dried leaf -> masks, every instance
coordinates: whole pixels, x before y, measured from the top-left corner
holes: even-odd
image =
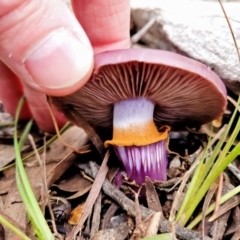
[[[98,232],[100,224],[101,217],[100,213],[101,215],[101,204],[102,196],[101,191],[98,196],[94,205],[92,220],[92,225],[90,234],[90,238],[92,237]]]
[[[25,232],[27,225],[27,219],[25,207],[22,201],[17,188],[16,183],[17,182],[13,181],[10,187],[4,203],[4,211],[6,215],[15,220],[18,224],[24,231]],[[44,195],[43,197],[44,191],[43,174],[40,166],[35,167],[29,168],[30,167],[25,168],[27,175],[35,196],[38,201],[39,201],[41,197],[42,199],[46,199]],[[13,236],[13,232],[8,229],[6,229],[6,239],[8,239]],[[54,164],[50,164],[46,166],[46,170],[47,172],[51,170]]]
[[[85,203],[83,203],[79,205],[75,208],[74,208],[70,214],[68,221],[68,223],[72,225],[76,225],[79,221],[82,215],[84,206]]]
[[[156,212],[162,212],[162,209],[158,194],[157,193],[155,188],[150,178],[149,177],[145,177],[145,182],[146,194],[148,206],[150,209]]]
[[[93,184],[85,178],[80,174],[76,174],[71,177],[63,181],[62,181],[56,185],[55,186],[59,188],[61,190],[68,192],[74,192],[81,191],[87,187]]]
[[[11,178],[9,179],[1,179],[0,182],[1,183],[0,186],[0,195],[8,193],[8,190],[9,192],[11,186],[15,180],[16,179]]]
[[[88,142],[88,138],[86,134],[83,129],[80,128],[75,126],[73,126],[69,128],[61,135],[61,139],[66,143],[71,146],[75,149],[80,149]],[[73,152],[72,149],[70,149],[64,145],[63,144],[59,139],[56,139],[48,148],[46,154],[46,162],[49,163],[54,162],[58,162]],[[34,156],[27,160],[27,162],[32,162],[36,161],[36,157]],[[40,154],[40,158],[44,160],[45,154],[44,152]]]
[[[77,154],[72,152],[70,153],[59,162],[54,164],[50,171],[47,174],[47,180],[46,178],[48,188],[50,188],[53,184],[53,183],[57,181],[66,170],[72,165],[75,160],[77,156]]]
[[[157,181],[153,183],[155,187],[159,189],[161,191],[165,191],[169,192],[169,188],[172,187],[171,190],[172,192],[174,188],[175,187],[181,182],[181,178],[179,177],[177,178],[171,179],[167,181],[161,182],[157,182]]]
[[[240,225],[239,227],[240,219],[240,210],[238,206],[234,208],[232,215],[232,220],[229,224],[229,227],[226,233],[225,232],[225,236],[231,235],[232,234],[237,231],[238,231],[238,228],[240,231]]]
[[[207,216],[203,219],[205,220],[202,220],[196,229],[196,231],[201,232],[202,232],[202,235],[207,236],[211,235],[210,234],[211,229],[213,225],[214,224],[208,221],[209,217],[210,216]]]
[[[142,223],[142,219],[140,206],[139,201],[139,195],[138,193],[134,193],[135,197],[135,212],[136,214],[135,219],[136,223],[136,227]]]
[[[229,211],[233,208],[240,204],[240,197],[234,196],[222,205],[220,206],[218,211],[212,215],[210,219],[209,220],[210,222],[215,220],[222,215]]]
[[[82,196],[88,192],[89,192],[92,187],[92,183],[91,185],[89,185],[84,188],[80,190],[74,194],[66,198],[68,200],[70,200],[78,198]]]
[[[132,238],[130,239],[137,239],[141,238],[145,236],[150,223],[152,217],[154,213],[153,214],[139,224],[136,224],[136,227],[132,235]]]
[[[160,224],[160,223],[162,216],[162,212],[157,212],[153,214],[150,220],[148,228],[146,232],[145,237],[148,237],[156,235],[158,231]]]
[[[90,240],[124,240],[128,236],[129,228],[127,224],[128,223],[122,223],[116,228],[112,229],[108,229],[102,230],[95,234],[95,236]]]
[[[47,98],[50,100],[50,104],[53,104],[63,112],[68,119],[76,125],[83,129],[87,134],[87,135],[94,145],[102,157],[104,155],[105,149],[104,151],[104,146],[102,141],[98,135],[93,128],[89,124],[82,116],[80,112],[73,108],[65,108],[61,102],[60,98],[51,97]]]
[[[1,223],[0,225],[0,240],[5,240],[5,231]]]
[[[111,218],[113,217],[115,213],[119,208],[119,206],[115,203],[113,202],[108,209],[106,213],[103,218],[102,229],[108,228],[109,223]]]
[[[9,164],[10,163],[15,159],[15,153],[14,146],[12,145],[0,144],[0,168],[2,168]],[[24,146],[23,149],[24,150],[28,147],[26,146]]]
[[[102,189],[104,193],[118,203],[128,214],[132,216],[136,216],[135,209],[135,203],[131,200],[122,192],[114,186],[106,179],[103,184]],[[202,239],[202,238],[201,234],[195,231],[184,228],[177,224],[175,226],[176,232],[176,236],[181,239]],[[90,171],[89,166],[90,165],[84,164],[78,164],[79,168],[81,168],[85,173],[90,175],[91,177],[95,178],[99,169],[99,168],[96,164],[92,164],[91,169]],[[172,230],[172,223],[164,218],[162,218],[159,229],[160,232],[171,232]],[[140,206],[142,217],[144,219],[146,219],[154,213],[153,211],[143,206]],[[209,240],[212,239],[206,236],[205,236],[204,240]]]
[[[125,222],[128,222],[128,225],[134,226],[131,224],[133,224],[132,219],[128,217],[124,212],[123,214],[121,214],[114,216],[110,219],[109,226],[110,230],[111,228],[115,228],[117,227],[121,224]]]
[[[209,233],[205,231],[205,220],[207,208],[208,208],[210,204],[214,194],[216,191],[218,187],[218,185],[215,181],[211,186],[206,195],[205,200],[204,198],[204,203],[202,211],[202,232],[203,234],[207,234]]]
[[[174,201],[171,210],[169,220],[171,222],[173,222],[175,218],[176,213],[178,209],[182,202],[180,202],[182,194],[184,193],[184,190],[187,184],[187,182],[191,176],[191,175],[197,166],[201,158],[201,154],[199,154],[199,155],[195,161],[193,163],[190,168],[184,175],[182,178],[181,184],[178,190]]]
[[[219,208],[218,212],[223,210],[225,213],[223,214],[217,219],[213,222],[213,226],[211,230],[211,234],[214,240],[215,239],[222,239],[226,229],[229,216],[230,216],[230,212],[227,206],[228,206],[230,202],[230,205],[235,202],[236,198],[237,200],[239,199],[235,196],[229,200],[221,206]],[[226,194],[228,192],[234,188],[232,185],[226,182],[224,182],[223,186],[222,195]],[[234,203],[232,207],[236,207],[236,202],[235,205]],[[238,205],[239,203],[239,202],[237,203]],[[226,210],[227,208],[227,212]]]
[[[66,240],[70,240],[80,231],[81,231],[82,226],[91,212],[91,210],[99,193],[103,183],[106,177],[108,170],[107,162],[109,157],[109,152],[107,152],[105,156],[102,164],[97,174],[96,178],[94,182],[91,190],[89,194],[86,202],[84,206],[83,213],[76,227],[74,228],[66,239]],[[90,168],[92,164],[93,165],[95,164],[91,162],[90,162]]]
[[[1,215],[9,222],[17,228],[23,232],[25,231],[26,227],[21,225],[17,220],[13,217],[9,216],[10,215],[5,212],[7,211],[1,211],[0,209],[0,215]],[[20,237],[16,235],[11,231],[7,228],[5,228],[5,233],[3,228],[3,232],[1,226],[2,226],[0,223],[0,240],[1,240],[1,236],[2,238],[5,234],[5,238],[3,238],[3,240],[8,239],[14,239],[18,237]],[[31,234],[30,235],[29,237],[33,240],[36,240],[36,237]]]
[[[239,240],[240,238],[240,228],[238,227],[236,231],[232,237],[231,240]]]
[[[47,183],[48,187],[52,186],[53,183],[60,178],[60,177],[73,163],[77,155],[76,153],[72,152],[72,150],[65,147],[60,141],[61,140],[56,140],[55,142],[55,146],[51,144],[51,149],[52,149],[51,153],[47,152],[46,159],[46,161],[50,161],[50,158],[55,155],[60,156],[61,156],[55,165],[47,175]],[[81,129],[77,127],[72,127],[66,131],[62,136],[62,139],[70,145],[77,149],[81,148],[87,143],[88,139],[86,133]],[[56,149],[62,149],[61,153],[56,152]]]
[[[240,180],[240,171],[237,166],[234,165],[236,164],[231,163],[227,166],[228,170],[230,170],[233,175],[238,179],[239,182]]]
[[[59,142],[57,139],[51,146],[51,151],[46,152],[46,159],[49,160],[55,158],[55,160],[61,160],[60,157],[65,157],[59,164],[55,163],[49,164],[46,165],[47,184],[49,188],[65,171],[73,161],[76,154],[73,154],[71,150],[68,149]],[[22,228],[22,229],[26,229],[27,220],[25,208],[20,197],[16,185],[14,180],[6,197],[4,206],[5,212],[10,217],[14,218]],[[46,200],[46,196],[42,194],[48,194],[43,191],[44,187],[43,178],[44,180],[43,170],[41,166],[37,166],[33,167],[25,167],[28,177],[30,183],[34,192],[35,196],[37,200],[43,199]],[[68,143],[75,145],[76,148],[81,148],[89,140],[83,130],[76,127],[72,127],[62,135]],[[6,234],[7,239],[12,236],[12,232],[7,229]],[[30,159],[34,162],[35,157]],[[43,153],[41,156],[43,157]],[[65,156],[68,154],[66,158]]]

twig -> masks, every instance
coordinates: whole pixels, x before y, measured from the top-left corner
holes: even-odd
[[[108,209],[106,213],[103,218],[102,228],[103,230],[107,228],[108,228],[110,220],[114,215],[117,210],[119,209],[119,205],[118,205],[114,202],[113,201],[111,205]]]
[[[218,179],[218,189],[216,197],[216,202],[214,210],[214,214],[216,214],[218,212],[220,203],[220,199],[222,194],[223,182],[223,174],[221,173]]]
[[[6,218],[6,221],[10,223],[15,227],[18,232],[18,236],[21,237],[21,236],[25,235],[25,233],[26,229],[23,227],[15,220],[7,214],[2,210],[0,208],[0,216],[2,216],[5,220]],[[33,235],[31,231],[29,233],[30,236],[28,237],[33,240],[37,240],[37,238]],[[24,235],[20,235],[21,234],[22,234]]]
[[[101,206],[102,195],[100,191],[99,193],[94,206],[92,220],[92,225],[90,233],[90,238],[94,237],[94,235],[98,232],[100,224],[101,218],[101,210],[102,204]]]
[[[132,192],[134,196],[135,202],[135,212],[136,212],[135,216],[136,214],[135,218],[136,228],[142,223],[141,211],[139,201],[139,191],[140,193],[139,189],[137,194],[134,190],[130,189]]]
[[[58,233],[56,225],[55,218],[51,207],[50,200],[49,202],[50,197],[48,193],[47,179],[46,172],[46,139],[44,136],[44,143],[43,158],[42,160],[38,151],[35,143],[33,138],[31,134],[29,134],[28,137],[36,157],[37,161],[38,161],[41,172],[42,182],[43,190],[41,194],[41,202],[40,206],[43,213],[44,215],[45,213],[46,204],[48,207],[51,218],[51,221],[54,234],[54,236],[58,237],[58,239],[63,239],[61,235]]]
[[[161,221],[162,217],[162,212],[157,212],[153,214],[150,220],[149,226],[148,226],[146,234],[144,237],[148,237],[156,235],[158,231]]]
[[[240,63],[240,54],[238,50],[238,46],[235,35],[232,28],[231,24],[225,10],[225,8],[224,8],[221,0],[218,0],[219,3],[224,15],[226,20],[229,27],[229,29],[230,31],[234,42],[235,48],[237,52],[237,55]]]
[[[227,99],[233,104],[235,108],[237,108],[240,113],[240,107],[236,101],[232,98],[229,96],[227,96]]]
[[[239,182],[240,180],[240,171],[239,170],[234,164],[230,163],[227,167],[230,172],[231,170],[231,172],[238,180]]]
[[[81,154],[89,152],[90,151],[84,151],[84,150],[82,151],[81,149],[79,150],[73,147],[64,141],[62,139],[58,126],[57,121],[53,112],[53,108],[51,100],[52,99],[47,96],[47,106],[53,122],[56,132],[57,135],[61,143],[70,149],[77,153]]]
[[[204,202],[202,210],[202,236],[204,236],[205,230],[205,221],[207,213],[207,210],[210,204],[214,194],[216,191],[218,187],[217,183],[215,181],[211,186],[207,193],[205,198],[204,201]]]
[[[79,232],[80,232],[84,223],[90,214],[93,206],[98,196],[105,178],[106,178],[107,172],[108,172],[108,168],[107,164],[109,156],[109,152],[107,152],[102,163],[101,167],[97,169],[97,171],[94,176],[96,179],[93,184],[92,188],[89,194],[86,203],[85,201],[83,212],[81,217],[77,225],[72,230],[66,240],[71,240],[75,238],[78,233]],[[91,161],[90,163],[90,169],[92,165],[93,165]]]
[[[103,182],[102,188],[103,192],[114,200],[130,215],[134,217],[135,217],[136,214],[135,209],[135,203],[127,197],[119,190],[107,180],[105,179],[104,184]],[[176,234],[177,237],[183,240],[188,240],[190,239],[199,240],[203,239],[200,233],[190,230],[187,229],[177,224],[175,224]],[[85,171],[85,173],[89,175],[93,178],[95,178],[97,174],[99,168],[96,163],[92,163],[89,169],[89,165],[85,164],[79,164],[78,167]],[[171,232],[172,228],[172,223],[164,218],[163,216],[160,222],[159,232]],[[144,221],[146,219],[155,212],[143,206],[140,206],[142,217]],[[204,240],[210,240],[212,239],[208,237],[204,237]]]
[[[131,41],[132,45],[133,43],[137,43],[148,31],[154,24],[155,22],[155,18],[151,18],[138,32],[131,37]]]
[[[4,240],[5,238],[5,232],[4,228],[0,222],[0,240]]]
[[[219,211],[213,214],[208,220],[209,222],[213,222],[214,221],[218,218],[224,214],[228,212],[235,207],[239,205],[240,201],[240,198],[239,198],[235,196],[235,197],[232,198],[228,200],[229,201],[225,203]]]
[[[170,219],[171,223],[175,218],[176,212],[178,208],[179,204],[179,200],[181,196],[182,192],[183,194],[184,188],[185,188],[188,181],[195,169],[199,163],[201,159],[202,153],[200,153],[200,154],[195,161],[191,166],[190,168],[185,174],[182,178],[181,183],[179,187],[173,203],[172,206],[169,219]]]
[[[145,179],[146,196],[147,200],[148,206],[151,210],[158,212],[162,212],[162,207],[156,190],[150,178],[146,176]]]
[[[85,131],[87,135],[94,145],[102,157],[104,157],[105,149],[102,141],[91,125],[84,119],[80,113],[81,112],[76,111],[74,108],[66,110],[65,108],[61,108],[61,106],[58,106],[59,110],[61,110],[67,117],[67,118],[77,126],[81,128]],[[57,125],[56,120],[53,113],[52,108],[54,104],[53,97],[49,97],[48,95],[47,99],[48,103],[48,107],[51,115],[53,119],[56,129],[57,130]],[[76,152],[78,152],[78,150],[73,148],[66,143],[63,142],[63,144],[67,146],[71,149],[72,149]],[[61,141],[61,137],[58,130],[56,131],[58,136],[60,139]],[[55,104],[56,106],[56,101]],[[80,154],[82,153],[81,151]]]

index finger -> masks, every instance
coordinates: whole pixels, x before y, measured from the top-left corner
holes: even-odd
[[[116,49],[129,48],[130,46],[130,36],[129,32],[130,26],[130,0],[96,0],[92,1],[86,0],[72,0],[73,9],[78,20],[85,31],[94,49],[95,53]]]

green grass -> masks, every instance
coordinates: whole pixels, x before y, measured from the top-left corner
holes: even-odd
[[[14,124],[13,122],[14,128],[14,148],[16,156],[15,163],[9,165],[5,167],[0,169],[1,172],[11,167],[16,166],[16,181],[19,192],[22,199],[27,212],[28,217],[32,225],[36,235],[40,240],[53,240],[54,237],[50,229],[35,197],[30,184],[27,176],[22,162],[35,155],[35,152],[33,151],[26,156],[27,157],[22,158],[21,155],[22,148],[27,138],[31,128],[33,121],[29,121],[25,128],[19,141],[18,140],[18,131],[17,129],[19,116],[24,102],[24,97],[19,102],[16,112],[15,119]],[[0,222],[20,237],[25,240],[31,239],[23,233],[20,229],[17,228],[1,215],[0,216]],[[45,147],[49,145],[59,138],[55,135],[47,141],[46,146],[42,146],[37,149],[38,153],[39,152],[43,151]],[[60,130],[60,134],[64,132],[65,130],[69,128],[70,124],[68,123]]]
[[[240,142],[234,148],[233,145],[237,135],[240,131],[240,117],[238,120],[236,125],[227,142],[225,142],[229,133],[231,126],[232,128],[233,121],[236,116],[238,109],[236,107],[228,124],[225,130],[221,136],[218,142],[209,157],[208,154],[212,146],[210,145],[211,139],[209,139],[209,142],[204,152],[197,168],[194,173],[188,188],[184,199],[175,219],[175,221],[184,226],[188,223],[189,219],[192,217],[193,213],[198,205],[202,200],[209,189],[214,182],[230,163],[239,155],[240,151]],[[191,228],[194,224],[190,223],[188,227]],[[238,101],[238,106],[240,106],[240,95]],[[238,189],[237,194],[239,191],[239,187]]]
[[[5,127],[14,126],[15,122],[14,121],[12,122],[0,123],[0,128]]]
[[[19,192],[22,199],[27,212],[27,214],[35,232],[36,236],[41,240],[54,240],[54,237],[48,225],[36,199],[33,191],[30,184],[22,162],[21,153],[22,148],[27,138],[31,128],[32,124],[32,120],[28,122],[19,141],[18,140],[18,136],[17,131],[18,121],[21,110],[24,103],[24,98],[22,98],[19,103],[16,112],[15,120],[14,143],[16,158],[15,165],[16,163],[16,181]],[[0,216],[0,220],[3,224],[16,233],[16,234],[24,239],[30,239],[25,234],[15,227],[10,223],[2,216]]]
[[[45,147],[44,145],[37,148],[38,153],[41,153],[44,149],[46,147],[50,146],[54,141],[58,139],[58,137],[56,133],[54,136],[53,136],[48,140],[46,142]],[[69,127],[71,125],[69,122],[64,125],[66,126],[63,126],[59,132],[60,135],[66,131]],[[26,157],[22,158],[22,161],[24,161],[35,155],[35,152],[33,151],[29,153]],[[15,163],[11,163],[13,164],[10,164],[2,168],[0,168],[0,172],[5,170],[11,167],[15,166]]]
[[[164,233],[162,234],[161,234],[149,237],[142,238],[142,240],[173,240],[174,238],[173,234],[171,233]]]
[[[27,213],[30,221],[33,226],[35,233],[40,240],[55,240],[52,233],[39,206],[38,202],[35,197],[23,165],[21,155],[21,151],[24,144],[30,131],[32,125],[32,121],[29,121],[18,143],[17,126],[20,113],[24,102],[24,98],[22,98],[19,103],[16,113],[15,120],[14,143],[15,152],[16,156],[16,179],[18,190],[26,208]]]
[[[8,221],[6,220],[8,219],[4,218],[0,213],[0,223],[1,223],[11,230],[22,239],[25,240],[31,240],[28,236],[24,235],[26,234],[24,233]]]
[[[220,200],[220,204],[222,204],[226,202],[228,200],[233,197],[240,192],[240,186],[239,186],[237,187],[236,187],[230,191],[226,194],[222,196]],[[203,216],[201,215],[203,214],[199,214],[196,218],[191,221],[191,222],[187,227],[188,229],[192,229],[201,221]],[[215,203],[212,204],[208,207],[206,211],[206,215],[211,214],[209,213],[213,212],[215,205]]]

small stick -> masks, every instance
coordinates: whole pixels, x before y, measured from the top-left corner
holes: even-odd
[[[127,197],[119,190],[107,180],[105,179],[103,184],[102,187],[103,192],[114,200],[130,215],[134,217],[136,217],[135,207],[135,203]],[[201,235],[202,234],[195,231],[187,229],[177,224],[175,224],[176,236],[181,239],[184,240],[194,239],[195,240],[199,240],[203,239]],[[97,164],[93,163],[89,165],[91,166],[84,164],[80,164],[78,165],[81,169],[85,171],[85,173],[89,175],[93,178],[95,178],[97,174],[99,167]],[[172,230],[172,225],[173,223],[167,220],[163,217],[162,218],[160,224],[159,231],[162,232],[171,232]],[[140,206],[142,217],[144,221],[146,219],[155,212],[143,206]],[[204,240],[211,240],[213,239],[206,236],[205,235]]]
[[[89,152],[90,151],[81,151],[81,148],[80,150],[76,149],[67,143],[63,141],[59,130],[57,122],[52,109],[52,103],[50,98],[48,96],[47,98],[47,104],[49,111],[50,114],[53,121],[54,126],[56,131],[56,133],[61,143],[70,149],[77,153],[81,154]]]
[[[86,202],[85,202],[82,215],[78,223],[72,230],[66,240],[70,240],[75,239],[76,235],[80,232],[85,221],[86,221],[92,210],[92,208],[98,196],[105,178],[106,178],[107,172],[108,172],[108,168],[107,164],[109,156],[109,152],[108,151],[105,155],[104,159],[100,168],[98,168],[96,173],[94,177],[96,179],[93,184],[92,189],[91,189]],[[92,165],[90,161],[90,168],[91,166]]]
[[[219,3],[224,15],[226,20],[229,27],[229,29],[230,31],[234,42],[235,48],[237,52],[237,55],[240,63],[240,54],[238,50],[238,46],[235,35],[232,28],[231,24],[225,10],[225,8],[224,8],[221,0],[218,0]]]
[[[148,31],[154,24],[155,22],[155,18],[153,18],[149,20],[138,32],[131,37],[131,43],[134,44],[132,43],[137,43]]]
[[[221,173],[218,179],[218,189],[216,198],[216,202],[214,210],[214,214],[216,214],[218,212],[220,203],[220,199],[222,194],[223,182],[223,174]]]

